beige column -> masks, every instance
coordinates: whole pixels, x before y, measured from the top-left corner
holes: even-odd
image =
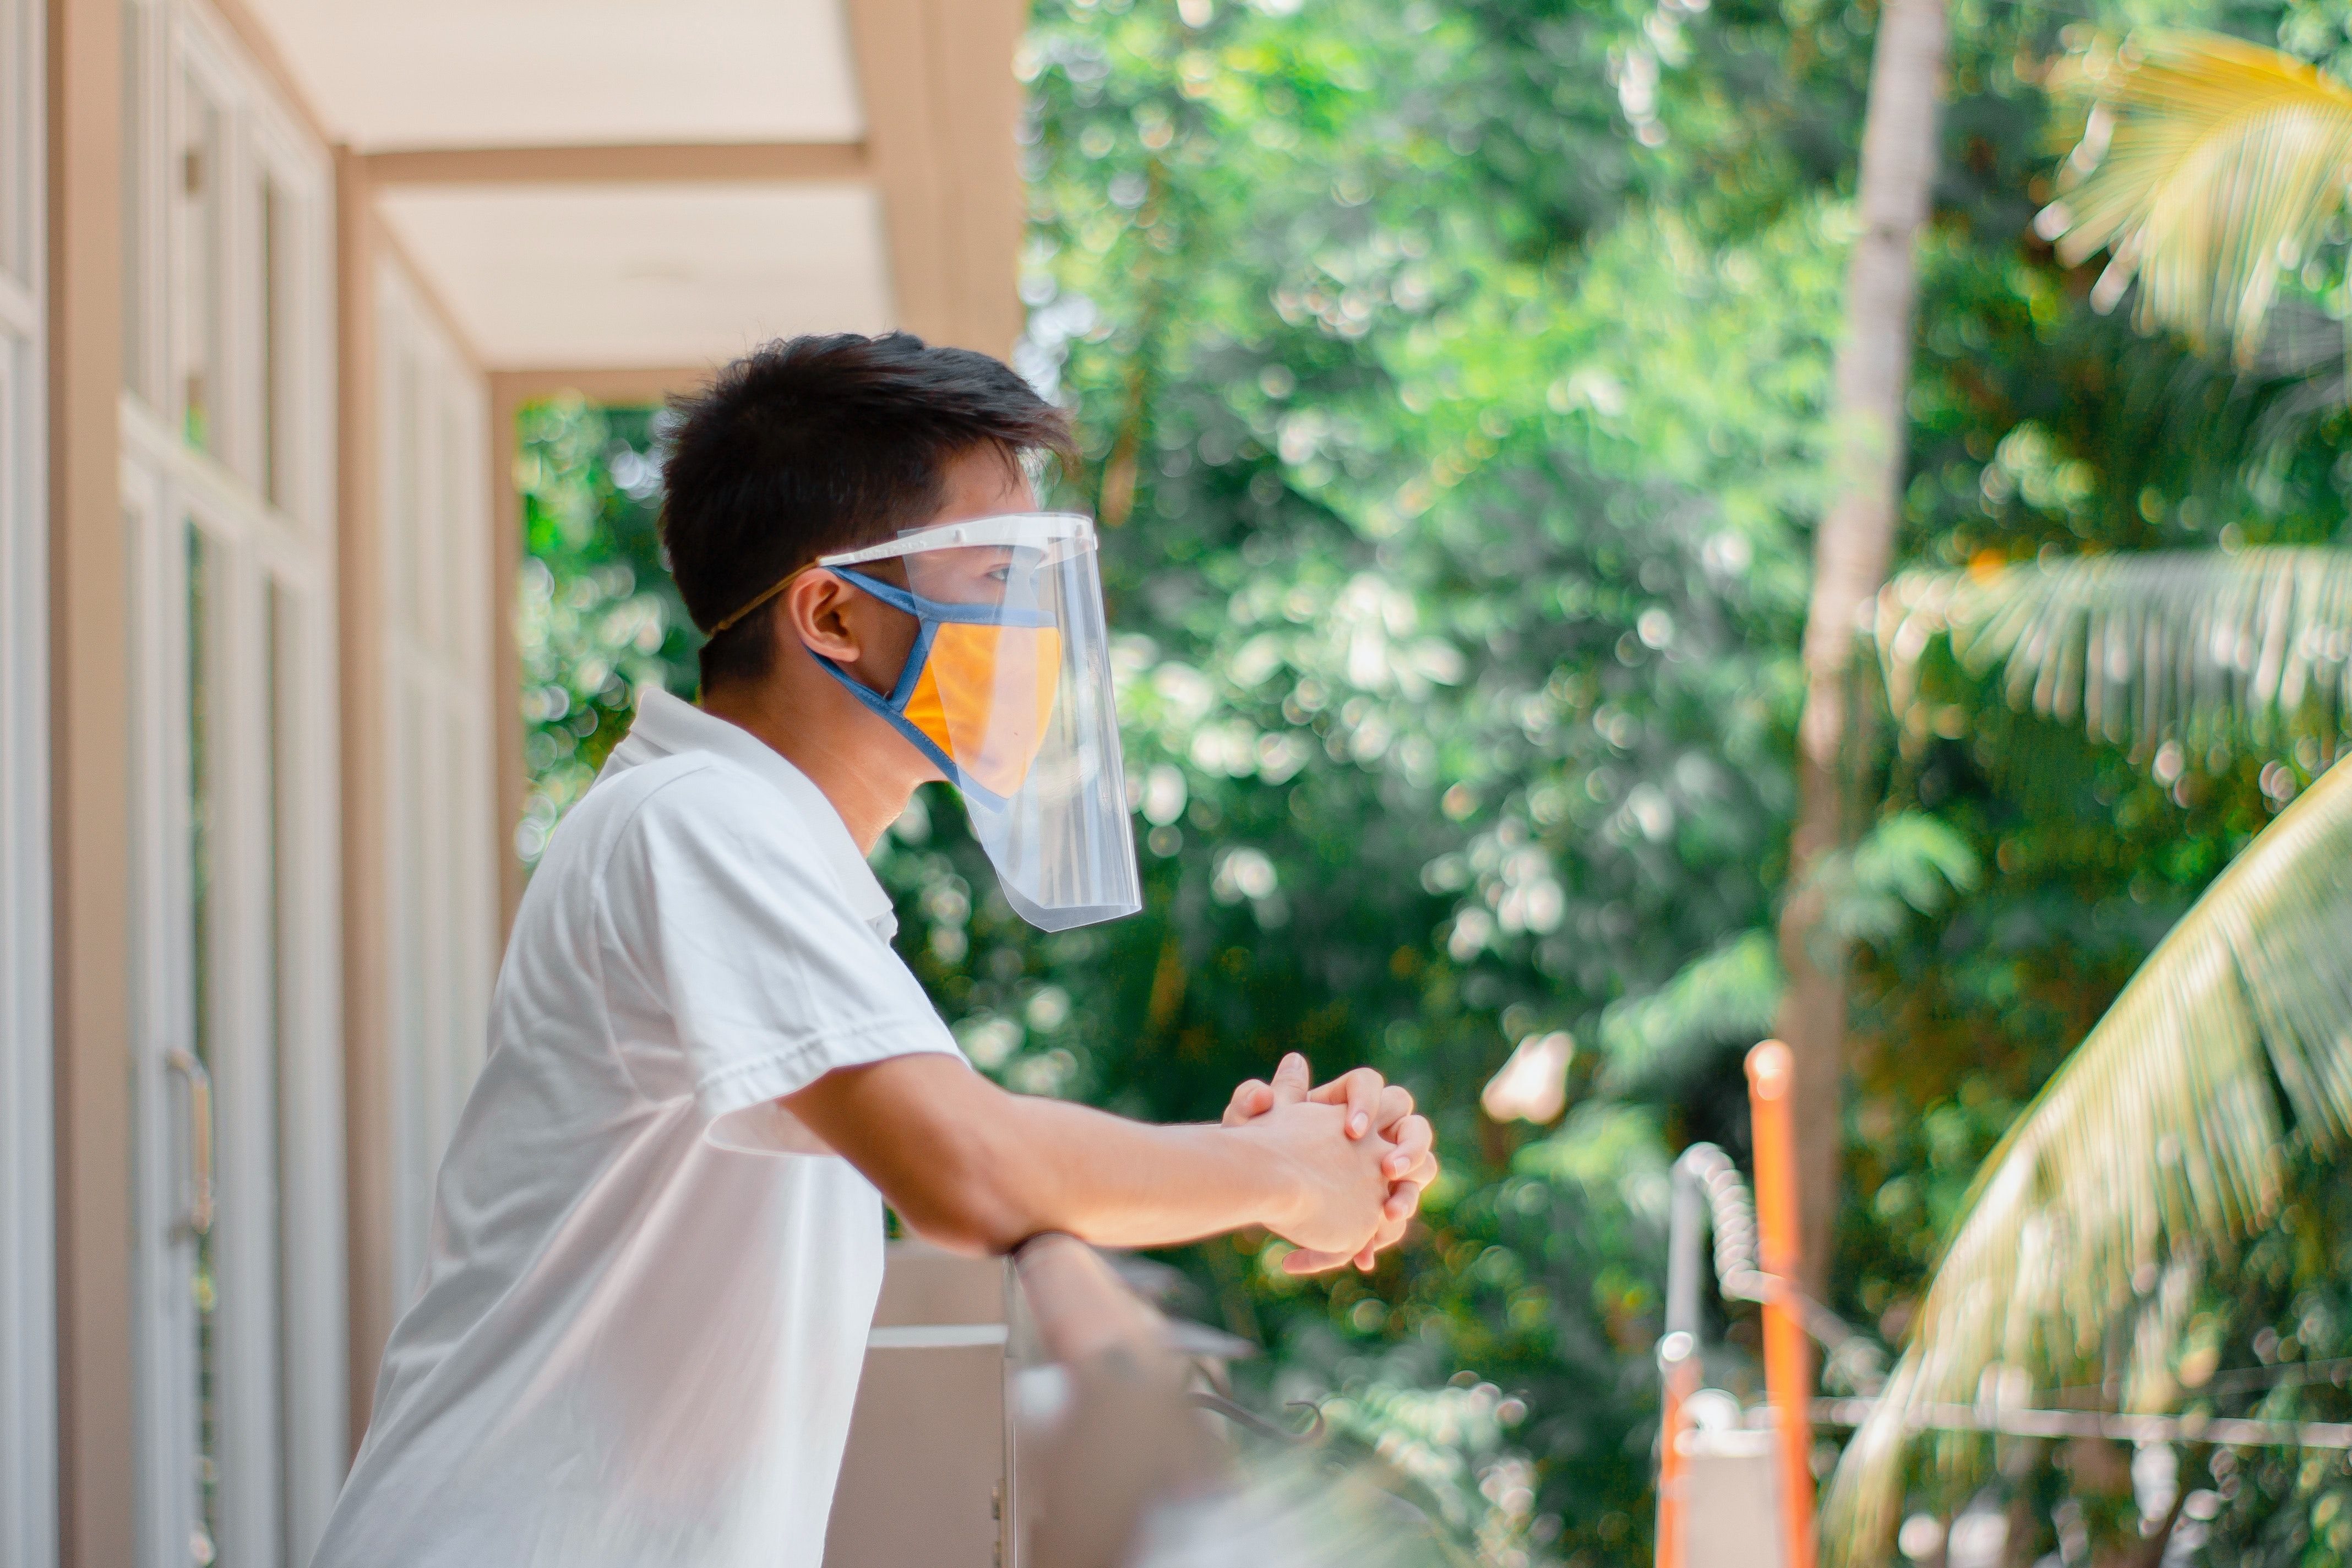
[[[929,341],[960,344],[1000,355],[1009,353],[1022,321],[1015,287],[1024,205],[1014,132],[1022,99],[1012,61],[1026,16],[1026,0],[849,0],[847,13],[867,125],[866,147],[883,204],[897,322]]]
[[[386,613],[378,503],[374,266],[377,240],[372,186],[362,160],[340,146],[336,151],[338,369],[338,605],[344,1048],[352,1444],[355,1447],[368,1420],[378,1363],[393,1322],[392,1225],[396,1172],[390,1112],[393,1090],[389,887],[383,847],[390,825],[389,771],[384,718]]]
[[[121,507],[120,406],[122,370],[121,0],[48,0],[47,34],[48,358],[56,1075],[57,1103],[60,1536],[63,1563],[72,1568],[111,1568],[132,1561],[135,1549],[131,1012],[124,978],[130,968],[131,920],[128,854],[131,714],[127,535]]]

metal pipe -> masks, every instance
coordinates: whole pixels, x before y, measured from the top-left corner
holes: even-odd
[[[1904,1405],[1901,1415],[1906,1429],[1990,1432],[2034,1437],[2089,1436],[2132,1442],[2197,1443],[2234,1447],[2286,1447],[2352,1450],[2352,1424],[2212,1416],[2192,1414],[2177,1415],[1936,1403]],[[1811,1404],[1812,1417],[1826,1426],[1859,1427],[1885,1403],[1880,1398],[1818,1399]]]
[[[1822,1347],[1850,1385],[1874,1394],[1883,1381],[1883,1358],[1875,1345],[1801,1291],[1788,1276],[1759,1268],[1757,1212],[1741,1174],[1727,1154],[1712,1143],[1697,1142],[1685,1147],[1672,1167],[1665,1324],[1656,1350],[1662,1381],[1657,1568],[1683,1568],[1689,1535],[1684,1485],[1688,1469],[1680,1441],[1689,1426],[1683,1403],[1700,1386],[1699,1354],[1706,1257],[1701,1231],[1711,1233],[1715,1287],[1721,1299],[1769,1304],[1771,1321],[1792,1319]],[[1775,1398],[1776,1419],[1785,1426],[1784,1406]],[[1803,1479],[1810,1510],[1810,1467]]]
[[[1664,1325],[1666,1336],[1685,1333],[1695,1343],[1701,1331],[1702,1270],[1701,1232],[1709,1218],[1703,1171],[1709,1155],[1721,1160],[1721,1152],[1710,1144],[1694,1144],[1676,1160],[1672,1173],[1668,1265]]]
[[[1680,1441],[1685,1425],[1684,1403],[1697,1387],[1703,1261],[1699,1234],[1709,1215],[1703,1170],[1707,1153],[1722,1158],[1713,1145],[1698,1144],[1685,1152],[1673,1167],[1665,1328],[1656,1349],[1663,1385],[1655,1563],[1658,1568],[1683,1568],[1683,1466]]]

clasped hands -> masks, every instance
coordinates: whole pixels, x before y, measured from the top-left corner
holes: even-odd
[[[1295,1052],[1285,1055],[1270,1081],[1251,1079],[1237,1087],[1222,1120],[1226,1127],[1249,1127],[1288,1107],[1306,1105],[1339,1107],[1344,1113],[1342,1134],[1349,1142],[1362,1145],[1362,1155],[1378,1157],[1377,1179],[1386,1184],[1386,1196],[1377,1202],[1370,1236],[1360,1246],[1334,1249],[1300,1245],[1284,1258],[1282,1267],[1288,1274],[1304,1275],[1334,1270],[1351,1263],[1367,1272],[1375,1266],[1377,1254],[1395,1245],[1404,1236],[1423,1193],[1438,1173],[1433,1131],[1426,1118],[1415,1113],[1411,1094],[1369,1068],[1359,1068],[1324,1084],[1310,1087],[1309,1067],[1304,1056]],[[1329,1213],[1318,1215],[1317,1230],[1349,1222]],[[1330,1206],[1363,1215],[1343,1198]]]

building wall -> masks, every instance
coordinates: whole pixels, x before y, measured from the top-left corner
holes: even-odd
[[[332,164],[323,142],[223,16],[194,0],[134,0],[122,6],[120,510],[128,550],[130,939],[127,945],[136,1509],[140,1559],[158,1564],[184,1561],[196,1541],[237,1563],[278,1568],[305,1560],[341,1478],[344,1342],[335,747],[336,569]]]

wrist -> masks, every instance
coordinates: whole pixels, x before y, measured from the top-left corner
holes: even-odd
[[[1253,1179],[1250,1185],[1255,1195],[1252,1222],[1279,1234],[1295,1229],[1311,1206],[1311,1194],[1305,1173],[1287,1147],[1258,1121],[1216,1131],[1241,1146]]]

